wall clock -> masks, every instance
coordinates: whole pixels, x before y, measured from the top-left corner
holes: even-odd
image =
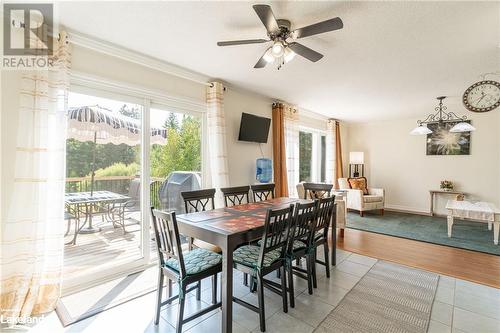
[[[478,112],[485,112],[493,110],[500,106],[500,83],[495,81],[489,80],[485,80],[476,83],[471,86],[464,92],[463,97],[463,102],[465,106],[469,111]]]

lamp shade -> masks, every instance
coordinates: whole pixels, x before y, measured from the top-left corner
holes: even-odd
[[[410,135],[426,135],[432,133],[432,129],[431,131],[426,125],[420,125],[418,126],[410,132]]]
[[[349,163],[352,164],[364,164],[364,152],[350,152],[349,155]]]
[[[473,126],[466,122],[460,122],[453,126],[449,131],[450,132],[456,133],[467,132],[475,131],[475,129]]]

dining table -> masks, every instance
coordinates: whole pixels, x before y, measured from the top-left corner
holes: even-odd
[[[266,214],[269,209],[276,209],[283,208],[292,204],[310,202],[309,200],[285,197],[281,197],[263,201],[254,202],[206,211],[188,213],[177,215],[178,231],[185,236],[196,238],[220,247],[222,251],[221,297],[222,309],[222,333],[232,333],[233,271],[233,251],[240,245],[255,241],[261,238],[263,234]],[[335,265],[336,251],[336,232],[330,232],[330,237],[332,265]],[[332,219],[335,228],[335,215]]]
[[[111,220],[110,215],[111,210],[117,204],[125,202],[131,198],[125,195],[109,191],[102,191],[65,193],[64,200],[67,213],[74,217],[78,221],[72,241],[69,243],[76,244],[76,238],[78,234],[86,234],[99,232],[101,229],[93,226],[93,218],[97,210],[101,210],[109,220]],[[81,219],[81,214],[85,218],[82,226],[77,227]]]

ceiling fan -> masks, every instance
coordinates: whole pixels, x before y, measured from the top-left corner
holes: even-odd
[[[297,54],[313,62],[316,62],[321,59],[323,55],[301,44],[294,41],[294,40],[340,29],[344,28],[342,20],[338,17],[327,20],[291,31],[291,21],[283,19],[276,19],[269,5],[252,5],[255,11],[266,28],[269,39],[257,39],[228,41],[218,42],[217,46],[225,46],[266,43],[272,41],[273,45],[269,47],[263,55],[255,65],[254,68],[263,68],[270,62],[278,61],[278,70],[284,64],[292,60]]]

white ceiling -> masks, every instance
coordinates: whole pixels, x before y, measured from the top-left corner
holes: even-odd
[[[342,17],[345,29],[299,40],[305,45],[325,55],[318,63],[312,63],[298,56],[279,71],[271,66],[255,70],[253,66],[266,49],[267,44],[244,45],[224,48],[216,46],[216,42],[222,40],[266,38],[265,29],[251,7],[255,2],[66,2],[59,4],[60,22],[69,28],[128,48],[230,83],[264,95],[292,103],[309,110],[347,121],[362,121],[417,117],[430,113],[436,104],[434,97],[447,94],[449,109],[461,113],[467,112],[460,102],[463,91],[484,73],[500,71],[500,2],[263,2],[271,4],[276,17],[289,19],[296,28],[337,16]]]

